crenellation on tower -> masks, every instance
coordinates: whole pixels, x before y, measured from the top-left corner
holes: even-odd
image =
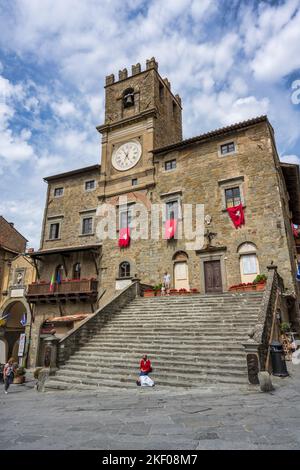
[[[119,70],[119,80],[124,80],[128,78],[128,72],[127,68],[122,69],[124,70]]]
[[[171,85],[169,80],[167,79],[169,78],[164,78],[163,80],[166,85],[169,89],[170,91],[171,89]]]
[[[115,78],[114,74],[109,74],[111,75],[106,76],[105,81],[105,85],[107,86],[111,85],[115,82]]]
[[[137,65],[132,65],[132,76],[136,75],[140,73],[141,73],[141,64],[139,63],[135,64]]]
[[[153,56],[151,59],[146,60],[146,70],[148,70],[153,69],[158,70],[158,63]]]

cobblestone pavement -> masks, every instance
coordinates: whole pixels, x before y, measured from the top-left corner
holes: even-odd
[[[104,389],[98,392],[88,391],[53,391],[39,394],[35,389],[33,380],[21,385],[11,385],[8,396],[4,394],[3,385],[0,386],[0,449],[99,449],[103,450],[124,449],[164,450],[225,449],[300,449],[300,366],[290,366],[290,377],[282,379],[271,377],[276,390],[270,393],[261,393],[257,387],[234,388],[230,387],[211,387],[188,390],[161,390],[157,387],[153,388],[134,388],[126,390]]]

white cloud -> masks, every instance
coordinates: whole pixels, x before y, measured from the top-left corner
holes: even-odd
[[[79,110],[76,110],[76,108],[74,104],[70,101],[65,98],[61,102],[57,103],[52,103],[51,106],[55,114],[62,118],[65,118],[71,115],[74,117],[78,117],[79,114]]]
[[[296,164],[300,165],[300,156],[296,155],[284,155],[280,157],[280,159],[282,162]]]
[[[255,77],[260,80],[276,81],[294,71],[300,68],[300,56],[299,52],[300,36],[300,10],[295,14],[296,6],[300,6],[298,1],[291,1],[279,9],[278,14],[272,9],[269,9],[262,15],[260,27],[262,32],[262,36],[267,36],[257,51],[251,64]]]

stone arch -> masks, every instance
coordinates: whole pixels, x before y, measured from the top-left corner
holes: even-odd
[[[177,261],[188,261],[189,257],[187,253],[184,251],[180,250],[175,252],[172,258],[172,261],[176,262]]]
[[[13,356],[17,362],[18,358],[18,351],[20,335],[24,333],[26,334],[26,342],[28,345],[29,334],[30,336],[31,314],[30,309],[28,304],[24,298],[18,298],[14,299],[8,299],[5,303],[2,308],[2,318],[9,314],[6,321],[4,337],[7,343],[7,351],[6,349],[7,358]],[[23,317],[24,313],[26,315],[26,321],[24,325],[21,324],[21,320],[25,320]],[[27,357],[25,351],[23,357]]]
[[[24,298],[18,298],[14,300],[13,299],[9,299],[3,304],[2,309],[2,315],[0,316],[4,317],[7,314],[9,309],[13,307],[14,305],[18,303],[22,304],[26,311],[27,322],[25,323],[30,324],[31,322],[31,312],[28,304]]]

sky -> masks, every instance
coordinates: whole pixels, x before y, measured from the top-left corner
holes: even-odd
[[[38,249],[46,194],[45,176],[100,163],[100,135],[95,128],[104,120],[104,77],[127,67],[130,73],[132,65],[140,62],[143,70],[147,59],[154,56],[158,62],[160,74],[170,80],[173,93],[181,95],[183,107],[183,135],[187,138],[259,115],[267,114],[274,128],[279,156],[284,161],[300,164],[300,0],[274,1],[224,0],[0,0],[0,213],[28,239],[28,246]]]

